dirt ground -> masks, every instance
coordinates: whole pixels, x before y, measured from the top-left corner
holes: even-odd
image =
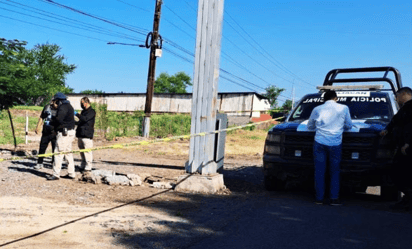
[[[152,187],[153,180],[177,184],[177,177],[185,173],[184,165],[188,158],[189,143],[186,139],[172,142],[151,144],[137,148],[114,149],[95,151],[93,169],[111,169],[117,173],[149,176],[141,186],[124,186],[89,183],[61,178],[57,181],[47,181],[45,177],[52,172],[51,158],[45,158],[45,168],[36,171],[33,167],[37,164],[34,159],[0,162],[0,247],[13,248],[147,248],[138,244],[128,245],[119,242],[119,238],[126,238],[131,234],[140,234],[146,238],[153,233],[176,233],[168,224],[172,223],[187,224],[183,214],[197,209],[207,195],[191,193],[181,193],[168,189],[159,189]],[[212,196],[218,203],[220,198],[235,197],[232,191],[245,193],[263,191],[260,186],[261,176],[254,173],[261,168],[261,154],[264,140],[256,138],[265,135],[264,130],[251,134],[241,131],[235,136],[229,137],[225,163],[225,168],[234,174],[251,174],[256,183],[252,184],[239,181],[230,181],[224,183],[229,187]],[[242,154],[230,153],[239,150],[236,139],[247,139],[247,136],[254,136],[251,141],[252,147],[243,149]],[[143,138],[127,138],[109,142],[96,138],[95,146],[118,143],[125,143]],[[38,142],[32,142],[27,145],[19,145],[18,151],[31,151],[38,148]],[[12,146],[4,145],[0,154],[1,158],[11,157]],[[80,155],[74,155],[76,165],[80,165]],[[210,231],[200,229],[198,233],[207,235]],[[68,173],[63,165],[62,176]],[[245,167],[252,167],[252,171],[244,171]],[[156,243],[148,247],[156,248]],[[72,149],[77,149],[75,142]]]
[[[35,170],[36,161],[32,159],[0,162],[0,247],[11,248],[169,248],[188,248],[193,243],[219,233],[221,228],[231,222],[235,222],[238,217],[236,210],[248,208],[245,204],[246,200],[250,201],[269,194],[263,189],[262,154],[266,134],[265,130],[249,131],[240,130],[226,138],[224,173],[225,189],[213,195],[194,193],[183,193],[168,189],[153,188],[152,182],[157,181],[176,184],[179,176],[185,174],[184,165],[188,159],[189,143],[186,139],[165,143],[156,143],[138,147],[95,151],[93,168],[114,171],[121,174],[137,174],[148,178],[141,186],[124,186],[88,183],[77,180],[61,179],[57,181],[47,181],[46,176],[52,172],[51,158],[45,158],[45,169]],[[130,138],[120,138],[110,142],[103,140],[101,134],[96,135],[94,147],[124,143],[144,139],[140,137]],[[31,131],[29,135],[33,141],[27,145],[20,145],[16,150],[28,153],[39,148],[35,134]],[[1,145],[0,150],[0,158],[7,158],[12,156],[11,152],[14,148],[10,145]],[[75,166],[80,165],[80,155],[74,154]],[[68,174],[64,166],[61,175]],[[78,149],[75,141],[72,149]],[[306,194],[298,198],[307,198]],[[77,168],[77,176],[81,175]]]

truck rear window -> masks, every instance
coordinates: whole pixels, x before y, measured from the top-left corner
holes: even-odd
[[[391,110],[390,101],[387,97],[383,95],[378,95],[372,94],[367,97],[348,96],[350,97],[338,97],[338,103],[347,105],[349,107],[351,116],[352,119],[371,120],[390,121],[393,115]],[[290,116],[289,121],[303,120],[307,120],[310,116],[312,111],[315,107],[320,105],[324,103],[322,98],[319,96],[311,96],[304,99],[303,100]]]

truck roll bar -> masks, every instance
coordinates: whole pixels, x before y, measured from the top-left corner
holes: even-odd
[[[375,82],[386,82],[390,85],[392,90],[395,95],[398,89],[402,88],[402,84],[400,72],[396,69],[392,67],[369,67],[367,68],[354,68],[334,69],[328,72],[326,76],[324,81],[323,86],[331,86],[335,83],[354,83]],[[335,79],[339,74],[354,73],[367,73],[369,72],[384,72],[383,77],[379,78],[366,78],[362,77]],[[396,85],[394,83],[391,79],[387,77],[389,72],[391,72],[395,75]]]

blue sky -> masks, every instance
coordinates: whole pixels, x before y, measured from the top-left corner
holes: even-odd
[[[251,91],[262,92],[269,84],[287,89],[280,98],[280,102],[292,97],[293,87],[297,99],[308,93],[315,91],[315,86],[321,85],[327,72],[333,68],[387,66],[393,66],[401,72],[404,85],[412,87],[412,1],[321,1],[225,0],[225,7],[220,68],[240,78],[224,75],[239,84],[233,83],[225,79],[219,80],[219,92],[240,92]],[[155,0],[53,0],[53,1],[114,22],[134,26],[134,32],[51,4],[44,0],[0,0],[0,17],[1,37],[28,41],[28,49],[39,43],[53,43],[62,47],[61,53],[67,57],[67,62],[78,66],[75,72],[67,77],[67,84],[77,92],[88,89],[95,89],[107,92],[146,92],[149,50],[135,46],[107,45],[107,42],[142,44],[146,34],[152,30]],[[163,0],[161,17],[160,33],[165,40],[163,54],[157,61],[156,75],[162,72],[174,74],[182,70],[193,77],[193,65],[185,60],[192,60],[195,47],[197,8],[197,0]],[[92,29],[84,30],[68,26],[66,24],[78,26],[93,25]],[[53,19],[57,14],[59,18],[71,18],[70,21]],[[95,33],[97,25],[103,33],[107,34]],[[31,16],[52,20],[52,22],[36,18]]]

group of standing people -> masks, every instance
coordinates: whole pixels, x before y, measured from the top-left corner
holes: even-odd
[[[330,205],[343,205],[339,199],[340,185],[340,166],[342,151],[342,135],[345,130],[350,130],[353,126],[350,114],[349,108],[345,105],[337,103],[338,98],[335,91],[331,90],[324,93],[324,103],[313,110],[308,122],[308,129],[316,131],[313,149],[315,171],[314,175],[315,183],[315,204],[323,204],[325,201],[325,173],[328,166],[330,174]],[[410,146],[412,142],[412,89],[408,87],[403,87],[396,92],[396,100],[400,108],[398,112],[384,130],[380,132],[380,136],[390,136],[395,154],[390,171],[390,176],[397,189],[404,193],[403,199],[392,206],[393,209],[408,209],[412,207],[412,152]]]
[[[51,143],[53,152],[55,153],[72,151],[72,145],[76,136],[78,139],[78,145],[79,149],[89,149],[93,148],[93,144],[94,126],[96,113],[90,104],[90,100],[86,97],[81,98],[81,113],[76,112],[64,94],[59,92],[53,98],[50,104],[45,107],[42,112],[35,132],[38,133],[42,122],[44,123],[40,145],[39,154],[44,154],[49,143]],[[68,163],[68,173],[66,178],[75,179],[75,167],[72,153],[62,154],[54,155],[52,161],[53,167],[53,171],[52,175],[48,176],[46,180],[59,180],[64,156]],[[91,171],[93,158],[92,151],[81,152],[81,163],[80,167],[81,171]],[[43,168],[43,157],[39,157],[35,169],[39,169]],[[78,122],[75,121],[75,115],[78,119]],[[77,126],[75,131],[76,124]]]

